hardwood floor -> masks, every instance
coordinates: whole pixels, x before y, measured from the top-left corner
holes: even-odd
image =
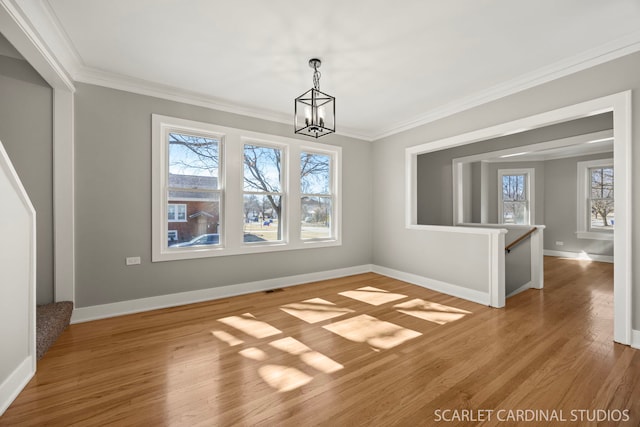
[[[254,294],[86,323],[71,325],[39,363],[36,376],[0,419],[0,426],[87,425],[180,425],[349,426],[426,425],[593,425],[597,423],[571,421],[576,417],[628,418],[627,422],[604,422],[597,425],[640,425],[640,351],[612,343],[612,264],[545,258],[545,290],[529,290],[508,299],[506,309],[492,309],[372,273],[287,288],[278,292]],[[537,417],[537,421],[501,423],[498,418],[512,420],[518,417]],[[567,419],[566,423],[540,421],[543,416]]]

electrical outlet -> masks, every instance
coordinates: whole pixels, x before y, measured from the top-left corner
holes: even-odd
[[[141,264],[141,258],[139,257],[127,257],[126,260],[126,264],[127,266],[132,265],[137,265]]]
[[[557,246],[563,246],[564,244],[564,242],[562,241],[556,241],[555,244]]]

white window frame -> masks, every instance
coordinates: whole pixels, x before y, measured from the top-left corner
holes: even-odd
[[[152,120],[152,262],[270,252],[337,246],[341,245],[341,188],[341,167],[342,147],[261,133],[154,114]],[[208,246],[169,248],[167,244],[167,220],[166,216],[168,169],[168,145],[166,137],[169,130],[173,132],[182,132],[218,138],[221,142],[219,178],[220,200],[220,244]],[[283,149],[283,218],[283,240],[275,242],[243,243],[244,212],[243,159],[245,144],[274,146]],[[308,151],[332,154],[334,162],[332,171],[334,204],[333,239],[302,240],[300,236],[300,202],[291,202],[300,200],[300,162],[290,159],[299,159],[301,151]]]
[[[580,239],[607,240],[614,240],[614,234],[613,230],[592,230],[590,226],[590,210],[589,205],[591,181],[590,173],[590,169],[602,167],[614,167],[614,162],[611,157],[606,159],[602,159],[579,162],[577,164],[577,227],[576,236]],[[615,202],[615,180],[615,168],[614,171],[614,204]]]
[[[168,222],[176,222],[180,223],[184,222],[188,222],[187,213],[187,205],[183,203],[173,203],[169,202],[167,206],[167,216]],[[178,213],[178,207],[183,207],[184,211],[184,220],[177,219]],[[169,206],[175,206],[175,211],[174,218],[173,220],[169,219]]]
[[[527,197],[528,209],[527,222],[523,225],[531,225],[535,224],[535,168],[519,168],[517,169],[498,169],[498,219],[498,224],[504,224],[504,220],[503,215],[504,211],[503,190],[502,184],[503,180],[503,176],[521,175],[525,175],[525,189]]]
[[[300,154],[305,153],[325,155],[330,156],[329,187],[329,194],[319,194],[303,193],[300,185],[298,186],[300,194],[297,202],[300,206],[302,197],[326,197],[331,199],[332,206],[331,211],[330,236],[317,238],[301,239],[304,242],[314,242],[332,240],[338,235],[339,230],[338,226],[340,222],[337,218],[338,214],[338,210],[334,207],[336,203],[336,195],[338,192],[337,181],[338,183],[338,159],[334,150],[329,151],[316,148],[306,147],[302,146],[300,150],[297,159],[298,166],[300,163]],[[298,222],[298,230],[301,234],[302,220],[301,215]],[[300,170],[298,170],[298,176],[300,179]]]

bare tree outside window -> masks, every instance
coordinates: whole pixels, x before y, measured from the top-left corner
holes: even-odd
[[[279,148],[249,144],[245,144],[243,160],[244,176],[244,194],[245,228],[244,241],[248,243],[263,241],[282,241],[283,220],[282,213],[283,209],[282,170],[282,150]]]
[[[613,167],[599,167],[589,169],[590,183],[590,228],[602,230],[613,229],[615,221],[614,212],[614,172]]]
[[[502,223],[507,224],[524,224],[528,223],[528,201],[526,187],[526,175],[502,175],[502,201],[503,205],[502,216],[503,214]]]

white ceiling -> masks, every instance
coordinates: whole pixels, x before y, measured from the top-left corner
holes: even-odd
[[[15,3],[74,80],[125,89],[280,121],[292,123],[293,98],[312,87],[312,71],[307,64],[309,57],[322,58],[321,90],[336,96],[337,132],[371,140],[403,130],[601,62],[640,49],[640,0],[493,0],[428,1],[424,0],[326,0],[322,1],[264,0],[221,1],[217,0],[28,0]]]

